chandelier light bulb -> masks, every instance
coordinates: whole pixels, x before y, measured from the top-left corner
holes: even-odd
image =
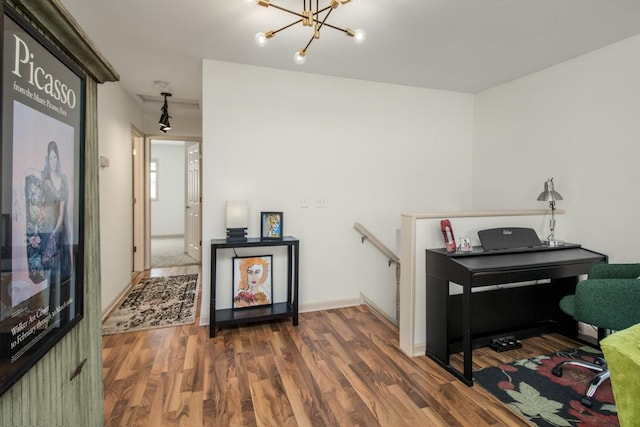
[[[302,51],[299,51],[295,53],[294,58],[294,62],[299,65],[300,65],[304,64],[306,60],[305,55],[306,53]]]
[[[365,42],[366,38],[366,33],[364,30],[360,29],[356,29],[354,33],[354,42],[358,44],[361,44]]]
[[[267,38],[265,34],[266,33],[260,32],[255,35],[255,43],[259,46],[265,46],[267,43]]]

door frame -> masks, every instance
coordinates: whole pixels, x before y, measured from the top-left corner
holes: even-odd
[[[131,131],[132,155],[132,212],[133,220],[132,224],[133,228],[132,233],[132,271],[135,272],[144,270],[144,261],[145,227],[144,228],[145,215],[144,191],[145,185],[144,148],[144,135],[136,128],[132,126]]]

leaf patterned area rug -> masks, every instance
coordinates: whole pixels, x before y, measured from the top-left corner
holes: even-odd
[[[580,359],[592,363],[595,357],[602,357],[602,352],[586,346],[494,367],[486,368],[473,373],[475,382],[484,388],[517,413],[526,419],[534,426],[619,426],[611,385],[608,380],[599,387],[594,398],[592,408],[587,408],[580,403],[580,399],[586,389],[587,384],[596,374],[586,368],[576,366],[564,365],[562,377],[557,377],[551,373],[552,368],[562,361],[570,359]]]
[[[188,324],[193,324],[195,320],[195,305],[198,281],[198,274],[158,277],[143,279],[133,288],[122,303],[103,324],[102,335],[108,335]]]

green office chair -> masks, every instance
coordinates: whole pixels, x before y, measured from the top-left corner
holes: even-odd
[[[598,339],[604,338],[605,330],[614,331],[620,331],[640,322],[640,264],[597,264],[591,268],[587,280],[581,281],[577,284],[575,295],[568,295],[561,299],[560,308],[566,313],[573,316],[575,320],[593,325],[598,328]],[[585,406],[591,407],[593,398],[599,385],[611,377],[605,361],[601,358],[592,363],[574,360],[561,362],[552,369],[552,373],[558,377],[562,376],[563,367],[567,365],[575,365],[584,367],[599,373],[590,382],[585,393],[579,401]]]

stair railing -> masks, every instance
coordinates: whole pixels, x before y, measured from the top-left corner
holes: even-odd
[[[353,226],[361,235],[361,240],[363,244],[367,240],[383,254],[388,258],[388,267],[395,263],[396,267],[396,325],[399,321],[400,296],[399,292],[400,278],[400,260],[398,256],[386,246],[365,227],[361,224],[356,222]]]

